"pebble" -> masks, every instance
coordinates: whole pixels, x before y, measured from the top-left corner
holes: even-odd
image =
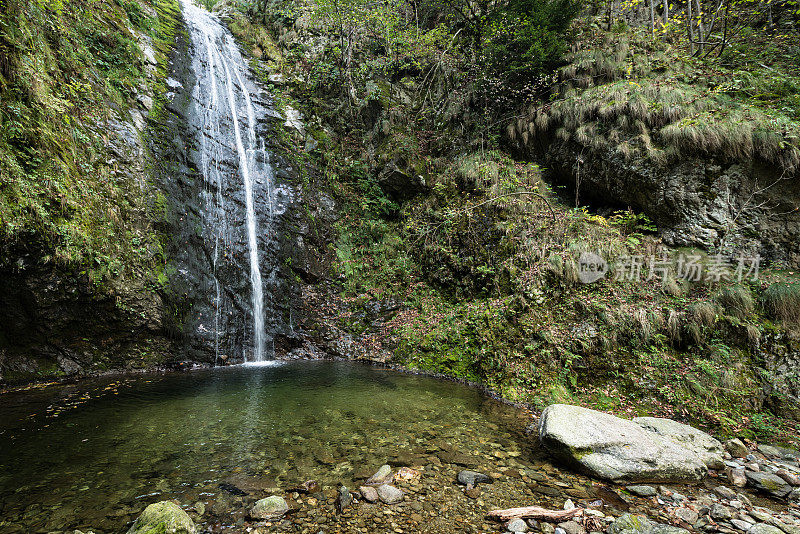
[[[567,534],[586,534],[586,530],[578,522],[574,521],[567,521],[559,524],[558,523],[558,527],[563,530]],[[555,530],[558,532],[558,529]]]
[[[381,501],[389,505],[398,503],[402,501],[404,497],[404,493],[399,489],[393,486],[386,484],[377,487],[377,493]]]
[[[378,493],[375,487],[369,486],[359,486],[359,491],[364,499],[368,502],[371,503],[377,502],[379,499]]]
[[[752,524],[740,519],[731,519],[730,522],[733,526],[740,530],[745,531],[745,532],[749,530],[752,525]]]
[[[463,485],[470,486],[474,486],[480,483],[493,483],[493,479],[489,476],[482,473],[477,472],[468,470],[463,470],[458,473],[457,478],[458,483]]]
[[[522,519],[514,519],[509,522],[506,529],[510,532],[518,533],[516,532],[523,533],[528,532],[528,526],[526,522]]]

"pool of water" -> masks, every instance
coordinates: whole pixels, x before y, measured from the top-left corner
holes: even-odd
[[[122,532],[148,503],[174,498],[183,503],[203,502],[212,507],[227,494],[239,490],[251,493],[282,492],[310,478],[329,488],[341,483],[351,486],[360,473],[386,463],[414,465],[427,462],[433,452],[455,454],[463,451],[488,457],[500,450],[514,457],[532,455],[522,431],[526,422],[520,412],[463,385],[344,362],[295,362],[264,366],[241,366],[172,374],[152,374],[100,379],[0,395],[0,533],[28,533],[93,528],[100,532]]]

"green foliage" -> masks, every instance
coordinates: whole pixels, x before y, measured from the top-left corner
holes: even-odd
[[[134,92],[141,82],[143,64],[136,37],[129,28],[149,32],[157,25],[139,2],[22,2],[10,0],[0,15],[0,75],[0,245],[5,251],[29,246],[42,251],[42,261],[78,267],[96,281],[116,277],[144,266],[157,269],[162,260],[158,238],[133,220],[148,216],[147,187],[123,181],[108,153],[107,121],[115,113],[126,115]],[[5,257],[12,262],[15,252]]]
[[[581,9],[581,2],[577,0],[511,0],[506,3],[499,3],[497,8],[487,16],[487,20],[482,37],[487,66],[498,76],[515,85],[529,83],[533,77],[547,73],[558,65],[567,46],[566,33],[573,19]]]

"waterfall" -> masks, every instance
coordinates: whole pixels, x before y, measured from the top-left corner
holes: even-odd
[[[273,174],[263,139],[257,133],[259,119],[269,113],[261,104],[255,105],[258,95],[248,67],[229,32],[211,13],[187,0],[182,0],[184,14],[192,44],[194,57],[192,64],[196,84],[192,94],[193,105],[198,125],[200,171],[207,191],[203,218],[207,234],[214,237],[212,255],[214,294],[214,314],[213,321],[215,360],[220,360],[220,337],[226,335],[221,324],[225,321],[223,306],[226,291],[236,291],[223,285],[218,271],[226,268],[221,262],[237,262],[238,245],[246,243],[247,267],[249,274],[252,339],[250,352],[242,346],[245,361],[260,362],[267,360],[266,349],[269,342],[274,346],[274,339],[268,337],[265,316],[265,295],[258,247],[267,248],[275,232],[271,227],[277,209]],[[241,218],[235,212],[238,206],[226,200],[223,190],[237,196],[243,193],[244,214]],[[241,220],[246,230],[239,231],[236,224]]]

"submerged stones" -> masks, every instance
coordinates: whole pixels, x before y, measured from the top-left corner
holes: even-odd
[[[652,418],[638,418],[632,421],[590,409],[569,405],[555,404],[546,408],[541,416],[539,426],[539,437],[542,444],[551,454],[598,477],[614,481],[698,481],[706,476],[709,464],[722,465],[722,445],[712,437],[696,429],[671,420]]]
[[[377,487],[377,494],[382,502],[389,505],[398,503],[402,501],[404,497],[403,491],[391,485],[384,484]]]
[[[478,472],[467,470],[463,470],[458,473],[457,478],[458,483],[469,487],[473,487],[480,483],[492,483],[493,481],[492,477]]]
[[[126,534],[196,534],[197,530],[192,520],[181,507],[174,503],[169,501],[162,501],[148,506],[134,523]]]
[[[271,496],[266,498],[258,500],[251,509],[250,516],[256,519],[270,519],[282,517],[289,509],[289,507],[285,499],[279,496]]]

